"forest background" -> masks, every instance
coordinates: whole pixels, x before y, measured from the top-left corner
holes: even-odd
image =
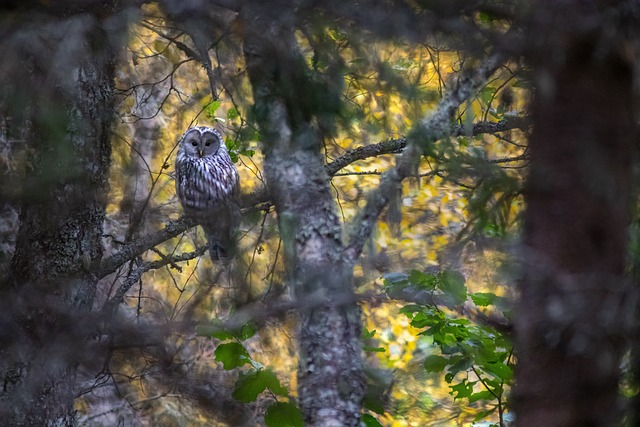
[[[0,76],[0,292],[0,419],[7,425],[70,425],[465,426],[630,426],[638,423],[638,235],[636,203],[640,29],[640,5],[634,1],[417,1],[413,2],[253,1],[24,1],[0,4]],[[175,195],[173,164],[180,135],[193,124],[219,128],[242,178],[242,217],[235,255],[230,263],[210,262],[201,228],[184,215]]]

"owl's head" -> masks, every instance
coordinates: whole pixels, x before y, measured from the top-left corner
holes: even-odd
[[[202,126],[197,126],[188,129],[183,135],[180,141],[179,151],[183,154],[189,157],[207,157],[216,155],[221,148],[225,149],[221,134],[216,130],[214,128]]]

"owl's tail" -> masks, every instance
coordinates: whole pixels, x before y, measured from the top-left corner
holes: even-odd
[[[211,240],[209,243],[209,251],[210,257],[213,262],[220,261],[224,261],[228,259],[227,251],[218,243],[211,243]]]
[[[232,244],[232,239],[228,229],[224,230],[221,230],[214,225],[202,224],[203,229],[206,235],[210,258],[215,263],[219,261],[227,261],[230,256],[230,252]]]

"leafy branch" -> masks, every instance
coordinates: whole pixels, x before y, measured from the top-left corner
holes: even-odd
[[[325,168],[329,176],[333,176],[347,166],[357,161],[385,154],[400,153],[407,145],[407,137],[396,138],[385,141],[356,148],[345,153],[326,165]],[[460,136],[476,136],[482,134],[490,134],[508,131],[515,129],[528,129],[530,125],[530,121],[528,117],[513,115],[507,115],[497,122],[486,121],[475,123],[471,129],[462,125],[452,125],[447,136],[455,137]]]
[[[485,292],[469,293],[466,287],[464,277],[459,273],[451,270],[435,273],[430,273],[414,270],[408,274],[392,273],[385,275],[385,291],[392,298],[402,297],[407,294],[422,294],[423,298],[412,298],[413,302],[399,310],[408,317],[412,326],[422,330],[419,335],[431,337],[437,350],[424,359],[424,368],[427,372],[440,373],[446,372],[444,378],[451,386],[451,393],[455,399],[466,398],[471,403],[479,401],[496,401],[495,407],[479,412],[475,421],[485,418],[497,409],[501,427],[504,423],[505,407],[505,394],[513,379],[512,359],[512,347],[507,334],[492,326],[483,322],[475,323],[468,318],[457,315],[468,311],[467,306],[484,307],[494,306],[496,312],[504,305],[503,299],[494,294]],[[469,378],[469,374],[473,374],[476,379]],[[462,378],[457,374],[466,374]]]

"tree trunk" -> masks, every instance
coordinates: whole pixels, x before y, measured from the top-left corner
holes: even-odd
[[[631,190],[631,164],[637,131],[632,114],[632,68],[625,55],[623,33],[626,24],[618,20],[620,15],[597,9],[593,2],[565,1],[538,1],[530,37],[534,46],[531,57],[536,73],[537,92],[534,104],[534,130],[530,143],[531,168],[526,195],[524,249],[525,269],[516,321],[517,333],[516,410],[518,426],[620,426],[618,399],[619,368],[623,349],[624,317],[622,309],[625,291],[622,278],[626,253],[626,238]]]
[[[313,80],[297,48],[293,32],[293,13],[285,7],[271,6],[244,11],[245,24],[244,47],[248,70],[253,89],[256,116],[264,137],[265,175],[278,214],[289,284],[300,309],[298,389],[300,406],[307,426],[356,426],[360,424],[361,402],[364,391],[360,336],[360,312],[353,297],[352,266],[344,259],[340,223],[321,155],[321,137],[312,123],[321,106],[307,101],[319,95],[313,90],[330,92],[329,88]]]
[[[129,116],[130,126],[133,130],[129,154],[124,166],[125,179],[122,199],[119,206],[122,213],[129,216],[129,228],[125,240],[129,241],[135,235],[142,234],[150,229],[147,219],[148,215],[154,208],[152,201],[153,192],[152,173],[151,167],[154,156],[158,149],[158,142],[165,119],[162,111],[162,106],[170,90],[170,80],[147,84],[158,74],[171,72],[158,65],[140,64],[136,66],[128,66],[122,83],[131,88],[134,103]]]
[[[76,366],[83,356],[83,344],[92,325],[82,315],[91,309],[97,280],[90,272],[102,258],[102,228],[105,212],[110,154],[109,131],[113,108],[114,53],[110,45],[125,28],[123,17],[81,13],[63,18],[35,15],[30,22],[20,22],[6,41],[3,72],[13,74],[18,83],[3,101],[10,104],[19,115],[15,99],[21,96],[31,124],[28,140],[29,160],[21,192],[23,202],[15,251],[8,280],[2,284],[2,331],[0,335],[0,373],[4,386],[0,395],[0,417],[6,425],[44,425],[65,426],[74,424],[74,383]]]

